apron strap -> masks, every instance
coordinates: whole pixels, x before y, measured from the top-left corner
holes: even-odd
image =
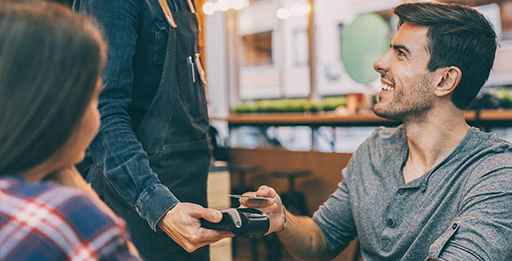
[[[166,0],[159,0],[160,7],[161,7],[170,25],[174,28],[178,27],[177,26],[173,17],[172,13]]]
[[[196,12],[194,4],[193,5],[192,0],[187,0],[189,5],[190,11],[195,14]]]

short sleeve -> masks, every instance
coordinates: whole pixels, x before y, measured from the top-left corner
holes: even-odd
[[[350,197],[348,189],[347,167],[343,171],[343,181],[339,183],[338,187],[334,193],[330,195],[329,199],[321,205],[317,211],[313,214],[313,219],[317,224],[323,234],[328,246],[331,256],[336,256],[344,250],[357,235],[355,224],[352,213],[350,203]]]
[[[429,258],[435,260],[512,260],[512,168],[508,167],[497,169],[481,175],[470,184],[461,202],[459,215],[453,220],[450,226],[442,236],[436,240],[434,244],[430,247]]]

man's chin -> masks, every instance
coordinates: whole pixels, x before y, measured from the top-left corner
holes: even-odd
[[[383,118],[395,121],[402,121],[402,120],[398,115],[391,113],[393,112],[386,111],[382,109],[376,104],[373,108],[373,112],[378,116],[382,118]]]

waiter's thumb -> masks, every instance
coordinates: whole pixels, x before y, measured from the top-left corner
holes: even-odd
[[[217,223],[221,221],[222,219],[222,214],[220,211],[212,209],[203,209],[201,217],[210,222]]]

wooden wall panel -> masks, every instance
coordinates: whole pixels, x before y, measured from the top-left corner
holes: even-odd
[[[344,153],[324,153],[312,151],[310,152],[297,152],[271,148],[245,149],[238,148],[230,150],[231,162],[232,165],[255,165],[260,166],[262,172],[254,174],[247,174],[247,185],[257,188],[261,185],[266,184],[273,187],[279,192],[288,191],[288,181],[283,179],[272,178],[270,174],[272,171],[287,170],[312,170],[312,176],[297,179],[296,189],[305,194],[310,214],[317,209],[320,204],[325,201],[332,192],[336,189],[337,185],[341,180],[341,171],[348,163],[352,154]],[[232,173],[232,185],[238,184],[238,176]]]

